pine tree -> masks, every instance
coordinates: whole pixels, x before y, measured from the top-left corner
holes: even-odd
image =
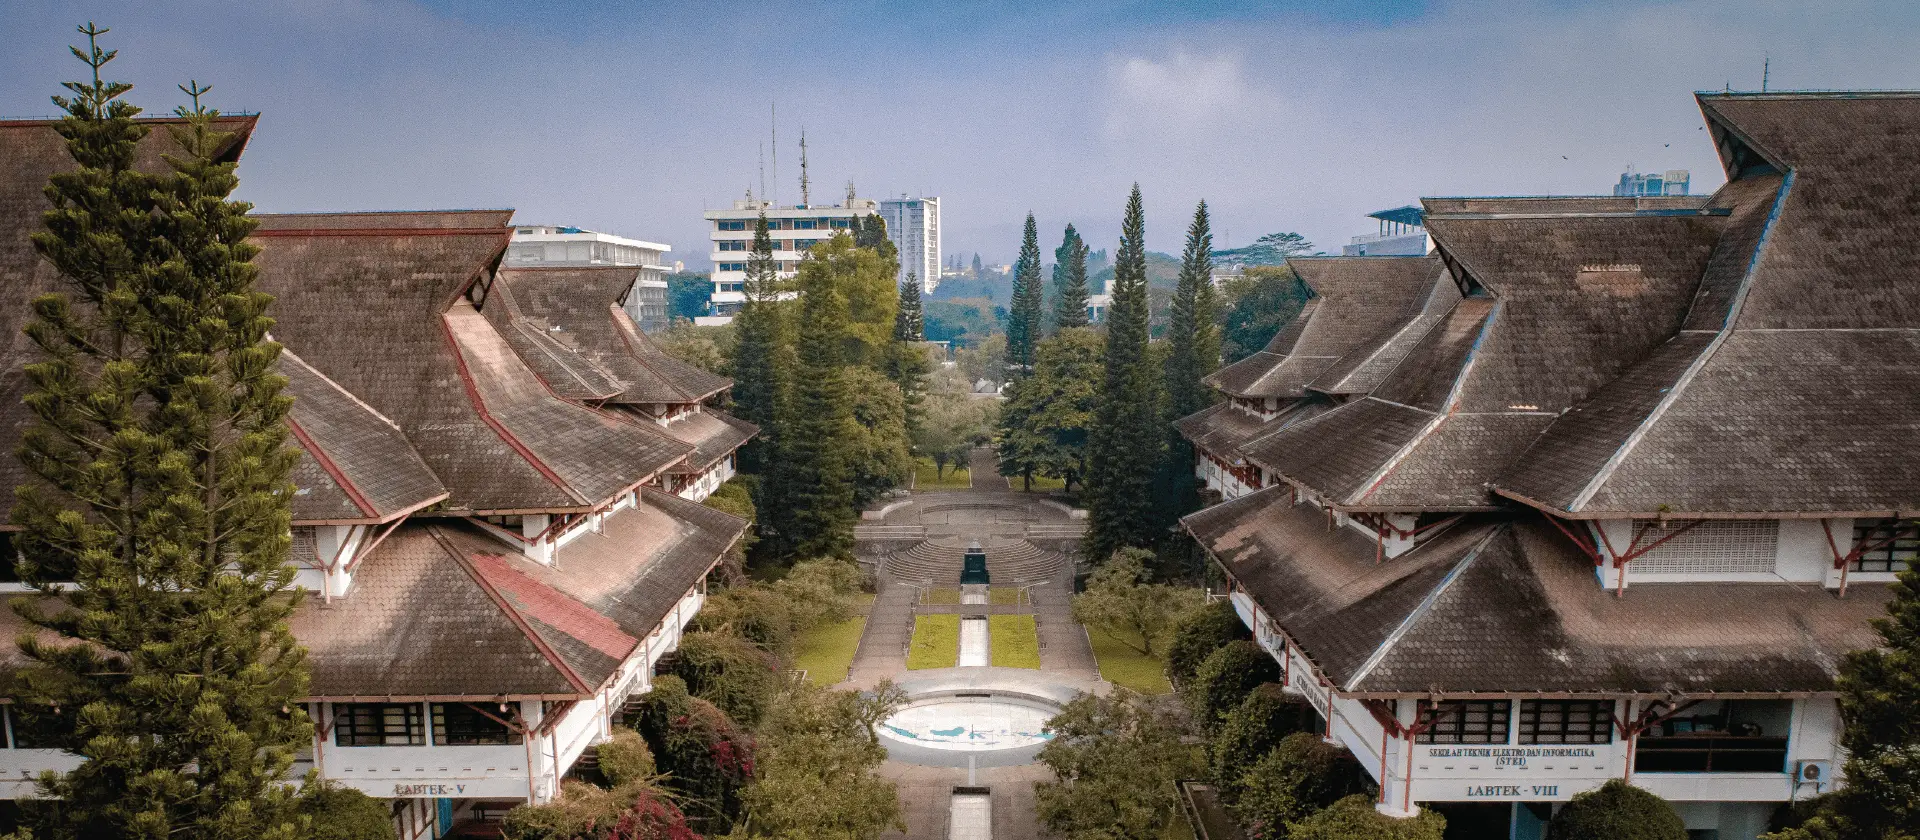
[[[1030,213],[1026,219],[1021,246],[1015,268],[1010,312],[1007,327],[1007,362],[1010,370],[1017,378],[1032,371],[1035,344],[1041,339],[1043,310],[1043,291],[1041,277],[1041,261],[1034,216]]]
[[[777,272],[772,257],[772,242],[764,212],[757,219],[747,266],[744,301],[734,320],[736,338],[732,394],[735,414],[761,428],[761,434],[740,451],[741,470],[752,473],[763,473],[781,443],[777,419],[788,390],[787,366],[782,352],[786,344],[783,313],[779,312]]]
[[[1151,545],[1158,536],[1153,487],[1164,449],[1165,436],[1160,427],[1159,371],[1155,371],[1149,345],[1143,210],[1137,183],[1128,198],[1120,247],[1116,257],[1100,396],[1089,438],[1088,506],[1091,524],[1084,544],[1088,557],[1100,563],[1120,547]]]
[[[1212,392],[1201,380],[1218,365],[1220,337],[1215,290],[1211,282],[1211,239],[1207,207],[1203,200],[1198,206],[1188,232],[1179,279],[1173,295],[1167,333],[1169,350],[1164,367],[1166,411],[1162,424],[1168,435],[1167,454],[1160,488],[1160,521],[1164,526],[1191,509],[1196,501],[1195,450],[1170,424],[1212,404]]]
[[[915,273],[909,272],[900,289],[900,299],[887,366],[887,375],[901,390],[905,414],[907,440],[916,440],[924,418],[926,381],[932,370],[924,339],[923,313],[919,281]]]
[[[41,795],[63,801],[34,813],[38,837],[289,839],[304,835],[296,791],[283,784],[297,748],[311,743],[312,729],[298,701],[306,692],[305,656],[286,627],[298,598],[289,559],[291,472],[300,455],[287,445],[285,380],[273,370],[281,348],[266,338],[270,297],[253,289],[250,205],[228,199],[237,182],[215,111],[201,107],[198,83],[181,88],[193,98],[172,138],[180,150],[162,175],[134,171],[135,148],[147,131],[121,97],[132,86],[99,78],[114,52],[98,48],[100,29],[88,24],[89,49],[73,51],[93,68],[93,81],[65,84],[74,96],[53,99],[67,114],[57,126],[78,168],[52,177],[45,231],[33,235],[33,246],[68,280],[68,291],[37,297],[28,334],[44,356],[26,367],[33,421],[18,454],[41,481],[16,490],[20,577],[45,595],[21,613],[49,637],[23,639],[18,706],[20,723],[83,760],[73,772],[41,778]]]
[[[1088,248],[1079,236],[1073,225],[1067,224],[1061,246],[1055,250],[1056,261],[1052,278],[1055,291],[1053,321],[1056,330],[1088,326],[1087,307],[1089,292],[1087,282],[1087,264]]]
[[[984,269],[982,259],[977,251],[973,256],[971,267],[971,272],[974,279],[984,279]]]
[[[809,260],[800,271],[801,314],[798,335],[793,400],[778,424],[788,433],[780,448],[780,462],[773,467],[787,495],[779,517],[786,523],[782,540],[792,557],[805,558],[851,555],[854,496],[844,443],[852,437],[852,416],[846,375],[845,341],[847,330],[847,306],[833,264],[825,260]]]

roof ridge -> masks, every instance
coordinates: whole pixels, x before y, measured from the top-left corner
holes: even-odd
[[[1483,343],[1504,310],[1505,300],[1496,298],[1492,308],[1482,321],[1479,333],[1470,346],[1455,377],[1445,403],[1446,411],[1440,412],[1393,455],[1371,474],[1358,493],[1345,500],[1345,504],[1356,504],[1375,492],[1386,479],[1408,456],[1434,433],[1448,418],[1453,416],[1462,400],[1467,381],[1473,371]]]
[[[396,431],[401,432],[404,436],[404,430],[399,425],[348,389],[307,362],[295,352],[282,346],[281,357],[289,358],[335,389],[359,407],[378,418]],[[275,340],[269,330],[267,336],[268,340]]]
[[[491,413],[474,380],[464,354],[448,320],[452,311],[440,313],[440,324],[470,403],[480,417],[504,442],[565,494],[580,504],[595,504],[562,478]]]
[[[1393,648],[1432,608],[1439,599],[1464,572],[1474,563],[1491,540],[1509,527],[1505,522],[1490,529],[1425,597],[1388,635],[1348,680],[1344,690],[1352,691],[1391,652]]]
[[[623,308],[616,302],[607,304],[607,315],[613,321],[615,329],[628,353],[636,363],[660,379],[666,387],[690,402],[697,402],[709,395],[694,395],[669,376],[658,369],[649,358],[636,347],[636,341],[647,341],[645,336],[625,313]]]
[[[1756,271],[1795,180],[1794,171],[1789,169],[1784,176],[1769,210],[1767,219],[1754,245],[1748,265],[1730,302],[1721,328],[1661,397],[1660,401],[1635,428],[1574,497],[1565,510],[1575,512],[1587,505],[1652,428],[1678,399],[1733,332],[1753,282]]]
[[[582,694],[591,694],[596,689],[586,685],[585,681],[538,633],[495,587],[452,542],[437,525],[427,525],[428,532],[442,548],[482,590],[496,606],[521,632],[549,663],[572,685]]]
[[[619,378],[581,354],[570,351],[563,347],[554,348],[560,343],[527,323],[527,319],[512,291],[512,284],[502,277],[496,276],[495,287],[488,296],[499,295],[510,327],[530,341],[545,357],[553,362],[581,387],[594,393],[601,399],[609,398],[619,393],[603,394],[565,358],[571,356],[605,378],[610,384],[619,384],[624,391],[624,383],[620,383]],[[521,353],[508,341],[508,347],[517,357]]]

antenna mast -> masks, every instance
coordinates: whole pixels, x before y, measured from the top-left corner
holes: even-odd
[[[846,186],[847,206],[850,210],[856,197],[854,181],[849,179]]]
[[[1761,90],[1763,93],[1768,91],[1770,76],[1770,58],[1767,54],[1763,53],[1763,77]]]
[[[806,141],[803,127],[801,131],[800,140],[800,176],[801,204],[805,206],[810,204],[809,187],[807,168]]]
[[[766,165],[766,149],[764,143],[760,145],[759,154],[759,177],[760,193],[763,198],[767,195],[766,176],[767,172]],[[752,197],[750,189],[749,191],[749,200]]]

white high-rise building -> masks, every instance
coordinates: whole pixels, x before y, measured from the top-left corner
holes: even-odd
[[[940,207],[938,197],[903,198],[882,200],[879,204],[880,214],[886,224],[889,237],[898,251],[900,270],[897,282],[904,282],[909,271],[917,276],[923,293],[931,293],[938,284],[941,272],[940,259],[941,250]]]
[[[879,205],[875,200],[852,198],[839,205],[803,205],[780,207],[770,202],[751,199],[734,201],[732,209],[704,211],[704,218],[711,223],[712,259],[714,266],[710,316],[695,320],[702,324],[725,324],[737,313],[745,299],[744,286],[757,216],[765,213],[773,243],[772,255],[779,278],[790,278],[797,272],[799,263],[807,249],[849,229],[857,217],[877,214]]]
[[[570,226],[522,225],[515,227],[504,261],[508,268],[557,267],[632,266],[640,269],[639,276],[622,305],[643,331],[651,332],[664,328],[668,322],[667,299],[667,275],[678,268],[666,263],[664,257],[670,245],[626,238]]]

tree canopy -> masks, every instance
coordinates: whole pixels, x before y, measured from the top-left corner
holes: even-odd
[[[1089,557],[1101,562],[1122,547],[1152,545],[1165,533],[1155,507],[1154,479],[1158,473],[1166,438],[1160,424],[1160,375],[1149,348],[1143,210],[1140,190],[1135,184],[1128,199],[1106,326],[1104,369],[1093,422],[1089,430],[1088,471],[1085,498],[1091,521],[1082,547]]]

